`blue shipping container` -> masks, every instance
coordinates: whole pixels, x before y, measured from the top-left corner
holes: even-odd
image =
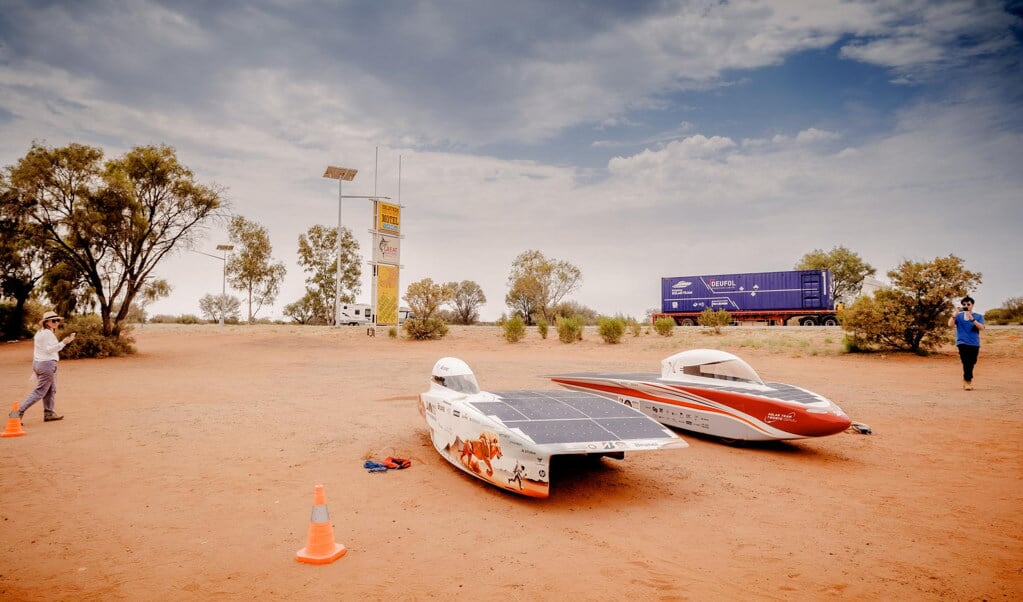
[[[800,270],[793,271],[694,276],[662,278],[662,312],[700,312],[707,308],[731,311],[785,310],[832,310],[831,275],[827,270]]]

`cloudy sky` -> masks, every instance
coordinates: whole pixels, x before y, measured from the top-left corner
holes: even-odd
[[[137,145],[168,143],[204,183],[223,186],[232,212],[264,225],[288,273],[277,302],[257,317],[282,317],[283,306],[302,297],[305,276],[296,260],[297,239],[312,225],[338,223],[337,182],[320,177],[331,163],[360,170],[343,194],[389,196],[403,204],[402,282],[474,280],[485,289],[484,320],[504,314],[507,277],[514,257],[531,248],[580,267],[584,282],[571,298],[602,313],[638,316],[659,304],[660,277],[791,269],[806,252],[845,245],[884,274],[905,260],[926,261],[953,253],[984,275],[977,307],[987,309],[1023,293],[1020,234],[1023,218],[1023,3],[986,1],[897,0],[487,1],[468,0],[343,2],[273,0],[201,2],[126,0],[0,0],[0,166],[15,164],[35,140],[54,147],[76,142],[99,146],[112,158]],[[149,313],[198,313],[198,298],[220,292],[222,261],[184,250],[157,270],[175,289]],[[344,200],[342,219],[369,253],[370,203]],[[211,225],[196,250],[210,253],[227,239],[222,226]],[[366,276],[360,300],[369,301],[371,284]]]

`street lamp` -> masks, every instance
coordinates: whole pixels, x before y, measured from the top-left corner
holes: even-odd
[[[224,324],[224,320],[226,292],[226,257],[228,252],[234,249],[233,245],[222,244],[217,246],[216,249],[223,252],[223,269],[222,286],[221,307],[219,323],[222,327]]]
[[[342,226],[341,215],[342,193],[342,181],[352,181],[357,173],[356,169],[333,166],[328,166],[323,175],[324,178],[339,180],[338,206],[336,282],[334,305],[334,326],[338,327],[340,323],[340,297],[342,272],[341,268],[342,258]]]

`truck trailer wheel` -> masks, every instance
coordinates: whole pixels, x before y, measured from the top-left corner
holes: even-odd
[[[678,321],[679,326],[693,326],[695,325],[695,321],[691,318],[683,318]]]
[[[833,316],[826,316],[822,318],[821,325],[826,326],[837,326],[838,322],[837,317]]]
[[[799,319],[799,324],[802,326],[816,326],[817,322],[815,318],[811,316],[805,316]]]

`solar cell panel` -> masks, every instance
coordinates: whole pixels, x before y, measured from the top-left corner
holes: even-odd
[[[471,402],[473,406],[484,414],[500,421],[510,428],[517,429],[538,444],[562,443],[599,442],[622,440],[668,438],[674,436],[665,427],[635,410],[599,395],[584,392],[551,390],[553,391],[498,391],[493,393],[501,401]]]

